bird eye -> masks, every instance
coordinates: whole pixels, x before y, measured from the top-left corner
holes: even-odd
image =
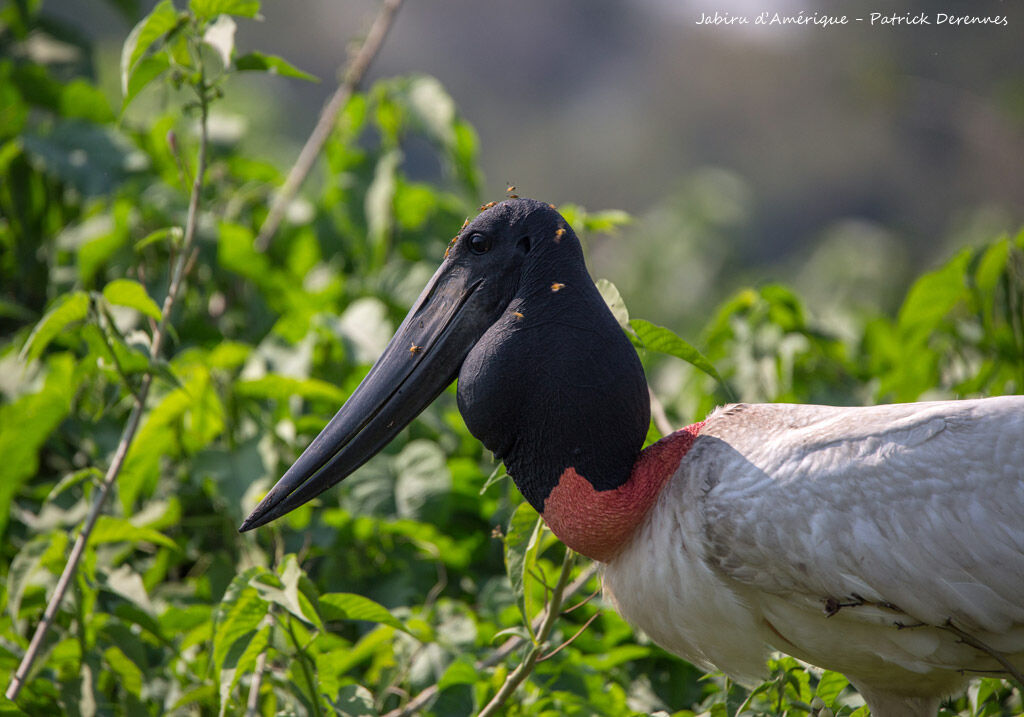
[[[491,248],[492,242],[491,236],[476,233],[469,236],[469,246],[471,251],[476,254],[484,254]]]

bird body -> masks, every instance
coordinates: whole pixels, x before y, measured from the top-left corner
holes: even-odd
[[[604,586],[621,613],[663,646],[702,666],[716,666],[746,682],[760,678],[769,648],[848,674],[877,715],[935,714],[940,697],[955,690],[974,672],[1001,671],[1024,656],[1024,397],[853,408],[783,405],[729,406],[641,451],[651,418],[646,379],[635,351],[596,289],[586,269],[579,239],[551,204],[513,198],[490,207],[465,225],[384,352],[348,401],[247,518],[241,530],[256,528],[306,502],[358,469],[458,377],[458,406],[469,430],[505,464],[518,489],[569,547],[605,564]]]
[[[774,649],[847,675],[868,699],[875,715],[935,714],[940,698],[958,690],[970,676],[1003,669],[991,655],[961,639],[963,632],[1019,665],[1024,659],[1024,396],[851,408],[778,404],[726,406],[710,415],[633,536],[604,568],[604,588],[622,615],[667,649],[699,665],[718,668],[746,683],[762,680],[767,652]]]

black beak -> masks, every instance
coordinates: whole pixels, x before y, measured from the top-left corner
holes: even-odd
[[[244,532],[263,525],[293,510],[344,479],[383,448],[455,379],[466,356],[493,321],[493,307],[486,306],[483,278],[471,279],[465,269],[450,259],[445,261],[431,279],[374,366],[338,412],[246,519],[239,530]]]

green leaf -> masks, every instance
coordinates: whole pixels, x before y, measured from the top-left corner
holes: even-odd
[[[119,686],[137,697],[141,696],[143,680],[143,673],[135,663],[117,646],[112,646],[103,651],[104,659],[117,679]]]
[[[77,390],[80,380],[76,378],[74,361],[70,355],[61,354],[48,361],[48,370],[43,388],[39,392],[22,396],[11,403],[0,405],[0,444],[0,536],[5,531],[11,503],[24,481],[37,472],[39,465],[38,454],[45,441],[70,412],[71,399]]]
[[[115,279],[107,284],[102,291],[103,297],[111,304],[135,309],[157,321],[161,320],[161,310],[154,300],[149,296],[144,286],[137,281],[126,279]]]
[[[177,26],[179,21],[178,14],[171,0],[161,0],[148,15],[138,22],[129,34],[122,48],[120,73],[122,94],[127,98],[132,75],[140,58],[144,56],[154,44]]]
[[[621,295],[617,288],[611,281],[602,278],[597,280],[595,284],[609,309],[620,325],[624,329],[629,329],[629,314]]]
[[[239,396],[286,401],[295,395],[310,400],[320,400],[341,405],[349,395],[330,383],[317,379],[300,379],[272,374],[256,379],[237,381],[234,385],[235,393]]]
[[[978,289],[985,293],[994,292],[1000,278],[1006,268],[1010,252],[1010,243],[1008,239],[1002,239],[988,247],[980,259],[975,274],[975,282]]]
[[[629,323],[646,348],[650,350],[668,354],[684,360],[721,383],[725,383],[712,363],[694,347],[669,329],[661,327],[642,319],[633,319]]]
[[[965,249],[944,266],[919,278],[911,287],[899,312],[898,325],[902,331],[919,335],[930,334],[933,330],[954,307],[968,295],[965,277],[971,253]]]
[[[148,542],[177,550],[177,545],[172,539],[154,529],[135,526],[128,519],[112,516],[103,515],[98,518],[90,538],[90,543],[94,545],[116,542]]]
[[[140,250],[147,246],[163,240],[168,237],[172,238],[172,242],[176,244],[181,241],[183,233],[180,227],[166,227],[152,232],[135,244],[135,250]]]
[[[529,629],[531,616],[527,614],[525,602],[525,584],[527,572],[531,566],[530,551],[537,543],[542,524],[540,516],[526,501],[517,507],[510,520],[508,531],[505,538],[505,560],[507,575],[525,624]]]
[[[85,79],[80,78],[72,81],[62,88],[60,99],[61,115],[68,118],[74,118],[99,123],[105,123],[113,120],[114,116],[105,93]]]
[[[251,52],[236,58],[234,66],[237,71],[257,71],[316,82],[321,81],[316,76],[301,70],[279,56],[257,52]]]
[[[36,536],[21,548],[10,564],[7,579],[7,608],[15,624],[19,626],[19,615],[22,598],[26,589],[32,581],[34,575],[48,562],[46,558],[63,554],[68,541],[67,534],[60,532]]]
[[[337,717],[373,717],[380,713],[375,707],[372,693],[366,688],[357,684],[349,684],[341,688],[338,693],[338,699],[331,702]]]
[[[254,18],[260,13],[260,0],[190,0],[189,8],[199,21],[207,21],[221,14],[226,14],[250,18]]]
[[[170,67],[170,61],[164,53],[142,59],[135,67],[129,76],[125,90],[123,94],[122,107],[122,112],[138,94],[155,79]]]
[[[231,694],[241,676],[253,670],[261,652],[268,648],[270,636],[270,625],[264,625],[248,639],[239,639],[234,642],[225,657],[219,676],[220,715],[225,715]]]
[[[587,213],[584,219],[583,225],[586,232],[591,233],[604,233],[611,232],[619,227],[631,222],[632,218],[627,212],[620,210],[606,210],[601,212]]]
[[[440,679],[437,684],[439,692],[451,686],[466,684],[474,684],[478,678],[478,671],[471,656],[463,654],[449,665]]]
[[[277,575],[266,573],[259,575],[252,580],[251,584],[266,602],[278,605],[301,620],[309,623],[318,628],[322,628],[322,620],[315,607],[317,597],[315,588],[302,571],[294,554],[288,554],[280,566]]]
[[[408,633],[409,631],[404,624],[397,619],[383,606],[370,599],[360,595],[351,593],[327,593],[319,596],[319,610],[325,620],[362,620],[380,623]]]
[[[27,363],[36,360],[42,353],[50,342],[72,324],[86,319],[89,312],[89,295],[82,291],[76,291],[60,299],[57,303],[37,324],[28,338],[20,354],[19,359]]]
[[[840,673],[826,670],[821,677],[815,690],[815,695],[824,700],[827,706],[833,706],[838,695],[846,688],[849,683],[846,677]]]
[[[61,479],[50,491],[46,500],[49,502],[53,500],[66,490],[84,481],[90,481],[98,483],[103,479],[103,473],[96,466],[91,466],[80,470],[65,474]]]
[[[252,581],[259,577],[273,574],[261,567],[252,567],[236,575],[227,588],[214,617],[213,642],[213,663],[218,672],[222,669],[229,651],[236,641],[251,633],[255,633],[261,621],[267,614],[270,606],[251,585]]]

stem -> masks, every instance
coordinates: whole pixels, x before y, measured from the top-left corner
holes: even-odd
[[[289,173],[281,190],[276,196],[255,241],[256,250],[262,252],[266,251],[284,216],[288,205],[311,170],[333,127],[337,117],[363,78],[379,50],[404,0],[384,0],[364,41],[351,61],[342,81],[323,109],[316,124]]]
[[[80,532],[77,536],[67,562],[24,656],[7,688],[6,698],[13,701],[17,698],[40,651],[44,640],[57,614],[59,607],[74,576],[92,531],[122,467],[139,425],[153,377],[152,371],[147,369],[134,400],[132,409],[113,457]],[[194,239],[198,222],[198,206],[206,164],[208,102],[204,77],[200,90],[201,132],[196,175],[192,186],[185,229],[184,246],[175,263],[167,295],[164,300],[160,321],[153,335],[150,354],[154,359],[159,356],[167,331],[169,318],[183,282],[189,250]]]
[[[502,686],[491,700],[480,712],[478,717],[490,717],[497,714],[507,700],[533,670],[556,620],[558,616],[575,558],[575,553],[567,548],[560,576],[553,590],[548,609],[537,636],[537,640],[531,647],[525,659],[506,679]]]
[[[268,627],[268,643],[258,656],[254,669],[247,698],[245,717],[256,717],[259,713],[259,693],[267,662],[274,626],[273,605],[268,608],[267,614],[264,618],[262,624]]]
[[[671,435],[675,430],[668,418],[663,405],[652,389],[648,386],[649,397],[650,401],[651,415],[658,430],[663,437]]]
[[[117,328],[116,324],[107,309],[105,308],[97,312],[97,322],[99,331],[114,363],[117,372],[127,388],[137,398],[138,393],[133,380],[125,371],[119,360],[113,343],[108,333],[110,331],[117,333],[119,339],[124,340]],[[107,327],[105,330],[100,320],[102,317],[107,323]]]
[[[292,627],[292,616],[286,615],[286,626],[297,656],[304,677],[309,689],[309,697],[314,709],[314,714],[320,717],[322,714],[319,697],[314,680],[307,661],[309,658],[304,649],[298,642]]]
[[[246,717],[256,717],[259,713],[258,709],[259,705],[259,693],[264,672],[267,660],[267,649],[265,649],[258,655],[250,686],[245,713]]]

